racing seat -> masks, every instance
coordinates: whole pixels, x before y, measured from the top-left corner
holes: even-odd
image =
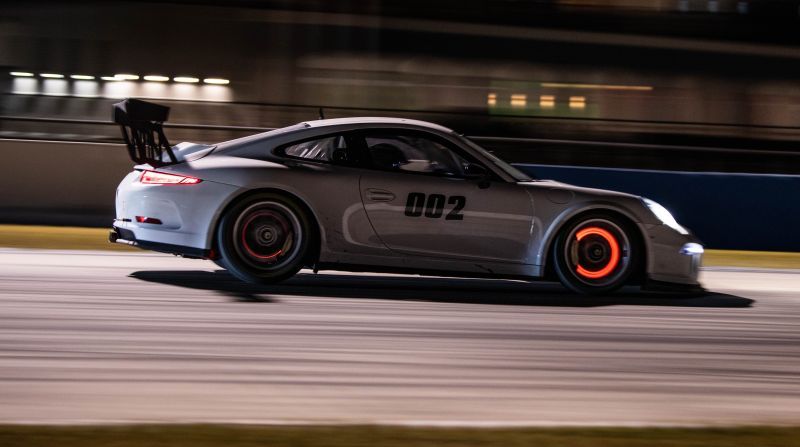
[[[352,158],[347,148],[347,144],[345,138],[342,136],[337,136],[334,142],[334,147],[335,147],[330,156],[331,161],[336,164],[345,165],[351,164],[356,161],[350,159]]]

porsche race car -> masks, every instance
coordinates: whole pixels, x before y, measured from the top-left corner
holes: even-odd
[[[460,134],[436,124],[408,119],[370,117],[315,120],[212,145],[188,143],[170,145],[163,131],[169,108],[130,98],[114,106],[114,120],[121,125],[131,159],[138,163],[119,185],[111,241],[187,257],[209,259],[244,281],[267,284],[287,279],[302,269],[400,273],[443,276],[506,278],[526,280],[557,279],[573,291],[590,294],[609,293],[627,284],[698,289],[698,271],[704,247],[657,202],[630,194],[580,187],[528,176]]]

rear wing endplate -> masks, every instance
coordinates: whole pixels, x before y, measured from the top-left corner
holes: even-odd
[[[157,167],[178,162],[163,131],[163,123],[168,120],[169,107],[130,98],[113,105],[113,121],[121,126],[123,138],[128,150],[131,160],[138,164],[148,164]]]

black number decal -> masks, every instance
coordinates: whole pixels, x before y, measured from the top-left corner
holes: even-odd
[[[426,197],[425,193],[413,192],[408,194],[404,215],[411,217],[421,217],[424,210],[424,216],[428,218],[441,218],[444,214],[445,203],[455,206],[445,215],[445,220],[464,220],[464,215],[460,213],[464,208],[466,204],[466,198],[463,196],[450,196],[449,199],[444,195],[440,194],[432,194]]]
[[[445,219],[448,220],[463,220],[464,216],[460,213],[465,206],[466,202],[466,198],[463,196],[451,196],[448,201],[448,204],[452,204],[456,206],[448,213]]]
[[[426,204],[425,217],[432,218],[438,218],[442,216],[445,202],[445,196],[440,194],[432,194],[428,196]]]
[[[413,192],[409,193],[405,209],[405,215],[411,217],[419,217],[422,215],[425,202],[425,194]]]

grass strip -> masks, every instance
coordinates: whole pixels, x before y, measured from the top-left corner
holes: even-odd
[[[115,244],[108,241],[109,229],[96,228],[23,225],[0,225],[0,247],[48,249],[93,250],[137,250],[136,248],[120,244]]]
[[[136,250],[135,248],[119,244],[108,243],[108,229],[97,228],[43,226],[15,225],[0,225],[0,247],[51,249],[93,250]],[[722,250],[706,250],[703,266],[717,266],[800,269],[800,253]]]
[[[492,446],[515,447],[698,447],[702,446],[727,447],[800,447],[800,427],[667,428],[449,428],[374,426],[300,426],[210,425],[141,425],[119,426],[46,426],[0,425],[0,445],[7,447],[36,447],[40,446],[79,447],[105,446],[110,447],[146,446],[157,447],[207,447],[218,446],[235,447],[258,446],[339,447],[457,447],[487,447]]]
[[[706,250],[703,261],[704,266],[754,267],[759,268],[800,269],[800,253],[780,252],[748,251],[724,250]]]

